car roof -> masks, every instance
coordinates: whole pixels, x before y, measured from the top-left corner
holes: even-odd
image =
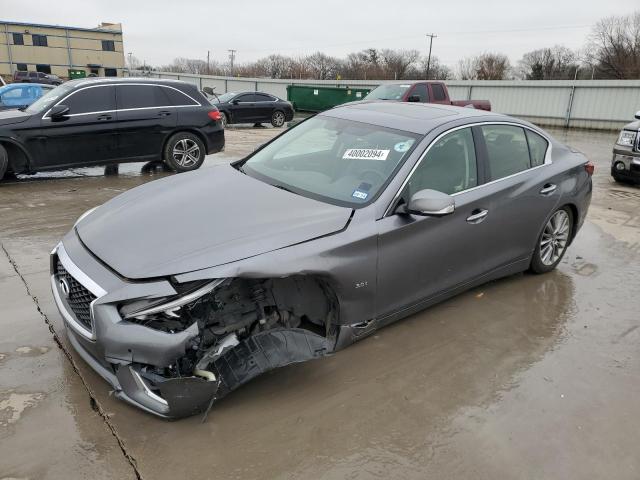
[[[504,119],[510,118],[505,115],[465,107],[461,107],[413,102],[379,101],[370,101],[353,102],[335,107],[320,114],[321,115],[362,122],[384,127],[407,131],[424,135],[436,127],[449,122],[468,118],[476,121],[498,117]]]
[[[169,79],[162,79],[142,77],[92,77],[90,78],[85,78],[70,80],[64,83],[65,85],[74,86],[80,86],[78,85],[87,86],[97,84],[108,84],[131,83],[152,84],[176,86],[187,86],[196,87],[195,85],[184,81]]]

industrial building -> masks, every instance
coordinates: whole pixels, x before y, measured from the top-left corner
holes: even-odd
[[[0,74],[7,79],[13,76],[15,71],[36,71],[55,74],[63,78],[87,76],[93,74],[100,76],[121,76],[125,65],[123,45],[122,25],[118,23],[102,23],[98,28],[87,28],[53,25],[35,24],[0,20]]]

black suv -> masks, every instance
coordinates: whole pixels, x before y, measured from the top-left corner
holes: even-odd
[[[224,144],[224,131],[219,112],[194,85],[179,81],[123,78],[119,79],[82,79],[69,81],[49,92],[25,109],[0,112],[0,180],[7,171],[15,173],[33,173],[37,171],[128,162],[163,160],[169,167],[179,172],[194,170],[200,167],[206,154],[222,151]]]

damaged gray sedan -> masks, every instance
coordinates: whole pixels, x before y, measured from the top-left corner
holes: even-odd
[[[303,121],[239,162],[157,180],[126,192],[82,216],[51,254],[51,282],[55,300],[66,324],[70,342],[85,361],[113,386],[116,396],[151,413],[171,419],[206,411],[216,401],[260,374],[285,365],[325,356],[371,334],[378,328],[474,286],[525,270],[542,273],[555,269],[583,222],[591,199],[593,167],[583,155],[567,148],[533,125],[505,116],[457,107],[371,102],[345,105]]]

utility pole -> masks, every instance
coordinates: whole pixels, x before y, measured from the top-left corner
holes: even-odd
[[[132,66],[132,52],[130,52],[128,53],[129,61],[129,65],[128,69],[130,73],[131,72]]]
[[[426,79],[430,78],[429,77],[430,69],[430,65],[432,49],[433,38],[437,38],[437,35],[432,34],[428,34],[425,36],[429,37],[429,49],[427,65],[426,74]]]
[[[210,52],[208,49],[207,54],[207,75],[210,75]]]
[[[235,58],[235,54],[237,50],[233,49],[230,49],[228,50],[229,54],[230,64],[230,68],[231,76],[233,76],[234,62]]]

